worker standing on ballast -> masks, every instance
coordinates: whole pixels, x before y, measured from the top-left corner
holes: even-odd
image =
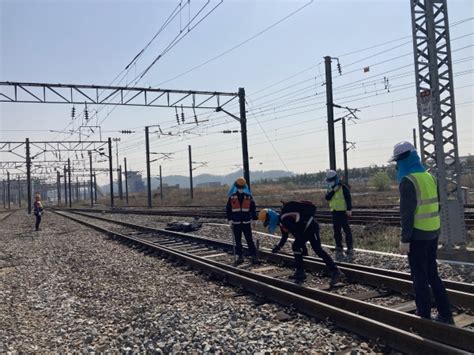
[[[226,208],[226,213],[229,225],[231,227],[235,243],[235,252],[237,256],[235,263],[236,265],[241,264],[244,260],[242,246],[242,233],[244,234],[249,252],[252,257],[252,262],[257,263],[259,262],[255,245],[252,238],[252,231],[251,222],[257,220],[255,203],[248,187],[245,178],[239,177],[234,183],[228,194],[228,200]]]
[[[43,206],[41,200],[41,195],[38,193],[37,192],[34,196],[35,201],[34,202],[33,207],[33,211],[36,219],[35,222],[35,230],[39,232],[39,228],[41,221],[43,210]]]
[[[342,241],[342,234],[341,229],[344,230],[347,250],[346,251],[347,259],[352,260],[354,256],[353,241],[352,233],[349,223],[349,219],[352,215],[352,201],[349,187],[340,180],[335,170],[328,170],[326,174],[326,182],[328,183],[327,192],[325,198],[329,202],[329,206],[331,211],[334,233],[334,237],[336,245],[336,260],[340,261],[344,259],[344,255]]]
[[[436,178],[426,171],[413,145],[409,142],[400,142],[394,146],[392,158],[389,160],[396,162],[396,177],[399,184],[400,200],[401,232],[400,251],[407,254],[412,279],[414,284],[417,315],[423,318],[431,319],[431,301],[430,286],[434,297],[438,313],[435,320],[449,324],[454,324],[452,313],[446,290],[442,281],[438,274],[436,258],[441,222],[439,212],[440,208],[437,183]]]
[[[288,238],[289,232],[293,235],[295,240],[292,246],[295,262],[296,271],[290,278],[294,279],[297,281],[302,281],[306,279],[303,257],[306,242],[310,242],[311,246],[314,251],[324,262],[329,270],[331,278],[330,285],[333,286],[340,280],[342,274],[333,260],[322,248],[320,239],[319,226],[314,217],[316,209],[315,205],[308,201],[290,201],[283,204],[280,214],[270,209],[262,209],[259,213],[259,219],[267,227],[269,232],[273,234],[278,224],[282,234],[281,242],[273,248],[272,252],[276,253],[282,248]]]

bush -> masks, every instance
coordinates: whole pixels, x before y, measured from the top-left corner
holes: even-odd
[[[376,190],[379,191],[386,191],[390,190],[390,178],[387,172],[382,170],[376,173],[373,178],[373,184]]]

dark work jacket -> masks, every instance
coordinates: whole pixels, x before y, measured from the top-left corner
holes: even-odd
[[[347,185],[346,185],[342,183],[337,184],[342,186],[342,188],[344,197],[347,207],[347,211],[351,211],[352,209],[352,201],[350,191]],[[332,190],[326,194],[325,199],[328,201],[330,201],[334,195],[336,191]]]
[[[400,196],[400,205],[401,227],[402,230],[401,235],[401,240],[404,244],[413,241],[438,239],[440,231],[424,231],[414,228],[414,218],[417,205],[416,192],[414,185],[408,178],[403,178],[399,186]],[[439,199],[439,193],[438,195],[438,201]]]
[[[244,193],[236,192],[230,196],[227,203],[226,207],[226,211],[227,219],[233,221],[237,223],[248,223],[252,220],[257,220],[256,209],[255,203],[251,195]],[[237,197],[241,207],[245,198],[250,199],[249,211],[232,211],[232,205],[231,201],[233,197]]]
[[[283,244],[285,243],[289,233],[293,234],[294,238],[301,238],[306,230],[308,225],[309,218],[313,218],[314,223],[316,223],[314,216],[310,216],[305,210],[303,204],[293,203],[291,202],[284,205],[280,213],[279,220],[280,227],[282,234]]]

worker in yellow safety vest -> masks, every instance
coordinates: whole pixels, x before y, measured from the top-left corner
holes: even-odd
[[[445,323],[454,324],[450,305],[444,285],[438,274],[436,259],[440,229],[440,209],[437,184],[436,178],[426,171],[413,145],[409,142],[400,142],[394,146],[392,157],[389,161],[395,161],[397,170],[396,177],[399,184],[400,200],[401,232],[400,251],[407,254],[412,278],[414,284],[417,313],[421,318],[431,319],[431,305],[430,286],[434,296],[438,312],[436,320]]]
[[[349,219],[352,215],[352,201],[349,187],[340,180],[335,170],[328,170],[326,174],[326,181],[328,184],[325,198],[329,203],[330,210],[331,210],[335,241],[336,245],[336,260],[340,261],[345,258],[343,250],[341,228],[344,232],[347,250],[346,251],[347,261],[351,261],[354,257],[353,240],[351,229],[349,223]]]

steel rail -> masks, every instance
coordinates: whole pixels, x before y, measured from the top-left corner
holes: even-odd
[[[412,281],[405,279],[406,276],[399,277],[394,271],[391,275],[386,275],[384,269],[365,267],[359,266],[354,268],[353,264],[336,262],[340,269],[344,274],[348,280],[380,288],[381,287],[403,294],[415,295]],[[112,220],[99,216],[91,216],[81,212],[76,211],[66,210],[85,217],[98,219],[102,221],[120,225],[137,230],[152,233],[159,233],[164,235],[175,236],[185,239],[192,240],[206,244],[210,244],[228,251],[232,251],[233,245],[220,240],[206,238],[195,235],[153,228],[121,221]],[[459,307],[474,311],[474,295],[472,286],[465,283],[459,283],[452,281],[448,281],[451,288],[447,288],[447,292],[451,302]],[[260,250],[258,255],[273,263],[294,266],[294,257],[288,254],[276,253],[271,253],[270,251]],[[321,271],[325,270],[326,266],[320,259],[304,257],[304,263],[305,269],[312,271]],[[468,293],[463,291],[468,289]]]
[[[253,293],[284,305],[293,307],[312,317],[323,320],[328,318],[337,325],[342,328],[368,338],[382,340],[389,346],[397,350],[408,353],[453,354],[465,354],[474,351],[474,345],[470,340],[474,332],[452,326],[425,320],[418,317],[378,306],[368,304],[342,296],[319,290],[312,289],[247,271],[199,257],[186,252],[174,250],[168,247],[111,231],[96,225],[56,211],[55,212],[62,216],[94,229],[111,237],[133,242],[160,253],[185,262],[190,265],[214,276],[234,286],[243,287]]]
[[[158,210],[141,210],[137,209],[129,210],[114,209],[112,210],[107,210],[108,213],[122,214],[152,215],[182,217],[197,217],[215,219],[225,219],[226,215],[224,211],[180,211]],[[386,225],[400,227],[400,218],[392,216],[383,216],[375,215],[358,216],[355,214],[350,220],[350,224],[356,224],[361,225],[378,223]],[[316,212],[315,217],[320,223],[332,223],[332,217],[330,213],[326,213]],[[96,213],[100,213],[101,210],[94,209],[72,208],[71,211],[89,212]],[[466,225],[469,230],[474,229],[474,219],[466,218]]]

